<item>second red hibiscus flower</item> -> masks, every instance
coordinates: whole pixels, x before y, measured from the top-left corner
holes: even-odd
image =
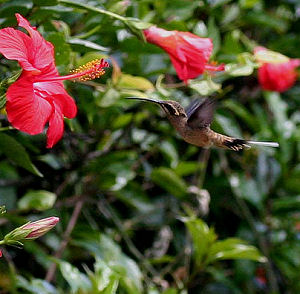
[[[263,47],[255,47],[254,54],[256,59],[260,64],[258,71],[258,77],[261,87],[265,90],[281,92],[285,91],[292,87],[295,84],[297,77],[296,67],[300,66],[300,59],[291,59],[281,54],[267,49]]]
[[[195,78],[204,73],[205,70],[212,71],[219,71],[224,70],[224,65],[215,66],[208,63],[210,57],[213,49],[213,44],[211,38],[202,38],[189,32],[169,31],[153,26],[148,29],[144,30],[144,34],[147,41],[160,47],[168,53],[175,68],[178,76],[183,81],[187,82],[187,80]]]

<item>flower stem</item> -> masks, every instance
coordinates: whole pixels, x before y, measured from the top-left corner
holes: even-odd
[[[86,4],[73,2],[74,1],[62,0],[58,0],[58,2],[64,5],[87,10],[95,12],[106,15],[119,20],[123,22],[126,22],[126,17],[121,16],[117,14],[103,9],[91,6]]]
[[[55,252],[54,257],[58,259],[61,258],[62,255],[69,242],[71,234],[76,224],[81,212],[82,207],[84,203],[84,199],[80,199],[76,204],[72,213],[71,217],[69,221],[66,229],[63,235],[63,239],[57,251]],[[49,282],[51,282],[55,275],[57,265],[56,263],[52,263],[49,268],[46,275],[45,280]]]
[[[258,44],[254,41],[248,38],[242,31],[238,30],[239,38],[240,40],[249,51],[251,52],[255,49],[254,48],[258,46]]]

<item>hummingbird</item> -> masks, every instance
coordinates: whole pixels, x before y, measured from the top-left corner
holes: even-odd
[[[186,142],[199,147],[207,148],[215,146],[221,148],[237,151],[247,148],[251,148],[251,145],[257,145],[273,147],[279,147],[278,142],[265,142],[251,141],[235,138],[218,133],[214,131],[210,128],[211,123],[212,123],[216,100],[211,98],[202,99],[197,99],[190,104],[185,110],[182,105],[176,101],[170,100],[159,100],[147,98],[133,97],[127,97],[127,99],[132,99],[154,103],[160,106],[164,111],[169,121]]]

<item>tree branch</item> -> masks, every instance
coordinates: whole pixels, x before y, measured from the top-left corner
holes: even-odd
[[[76,204],[74,208],[73,212],[66,229],[63,235],[63,239],[60,245],[58,250],[55,252],[54,257],[57,258],[61,258],[63,252],[67,246],[70,239],[70,236],[76,224],[82,208],[84,201],[84,200],[80,199]],[[54,278],[57,266],[56,263],[52,263],[49,268],[45,277],[46,281],[51,282]]]

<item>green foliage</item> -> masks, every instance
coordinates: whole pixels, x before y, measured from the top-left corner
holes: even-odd
[[[140,293],[142,292],[142,274],[137,264],[130,258],[123,254],[119,246],[112,241],[109,237],[103,234],[96,234],[92,237],[91,234],[80,234],[81,240],[76,242],[79,245],[93,252],[96,257],[96,261],[94,265],[94,273],[88,270],[88,274],[92,284],[92,289],[96,289],[100,290],[100,293],[113,293],[119,286],[129,294]],[[70,284],[72,283],[68,277],[67,272],[64,276]],[[94,290],[90,292],[94,294]],[[71,285],[72,287],[76,287]]]
[[[39,171],[33,164],[30,159],[28,154],[23,146],[14,139],[14,138],[3,133],[0,133],[0,148],[1,152],[5,154],[7,157],[9,159],[14,163],[19,166],[40,177],[44,176],[39,172]]]
[[[30,191],[25,194],[18,202],[18,209],[25,210],[35,209],[43,211],[52,208],[56,200],[56,195],[53,193],[47,191],[41,190],[37,191]]]
[[[1,27],[16,27],[15,12],[24,15],[55,48],[56,65],[61,76],[93,59],[103,58],[109,61],[110,67],[101,78],[86,82],[65,82],[66,91],[75,99],[79,111],[75,119],[65,121],[65,132],[60,142],[51,149],[45,149],[45,134],[30,136],[11,128],[5,112],[6,90],[21,75],[19,63],[0,57],[0,208],[5,205],[7,212],[0,215],[0,236],[4,236],[22,224],[49,216],[58,216],[60,221],[56,228],[40,239],[26,243],[23,250],[0,246],[3,253],[0,264],[0,293],[83,294],[99,293],[104,294],[159,294],[216,293],[253,294],[270,293],[295,294],[300,292],[299,271],[300,143],[299,82],[287,92],[279,93],[262,91],[257,80],[257,63],[253,55],[253,47],[260,45],[294,58],[299,58],[299,5],[297,1],[237,0],[192,1],[172,0],[159,1],[137,0],[126,1],[114,0],[71,1],[67,0],[2,0],[0,10]],[[212,126],[214,130],[245,139],[265,141],[279,141],[279,149],[260,147],[237,153],[218,149],[203,150],[182,141],[158,106],[124,99],[131,96],[160,99],[174,99],[186,107],[193,99],[211,94],[219,101]],[[141,29],[147,28],[151,23],[165,29],[187,31],[213,39],[214,49],[211,62],[225,63],[225,71],[202,75],[185,85],[179,80],[167,54],[160,48],[145,42]],[[53,265],[57,268],[51,277]]]
[[[214,262],[218,260],[231,259],[246,259],[253,260],[261,262],[265,262],[266,258],[262,256],[260,252],[254,246],[248,245],[245,241],[235,238],[229,238],[221,241],[217,241],[217,236],[212,228],[209,228],[202,220],[192,217],[187,219],[183,219],[191,235],[193,241],[194,251],[194,258],[196,263],[196,267],[200,268]]]

